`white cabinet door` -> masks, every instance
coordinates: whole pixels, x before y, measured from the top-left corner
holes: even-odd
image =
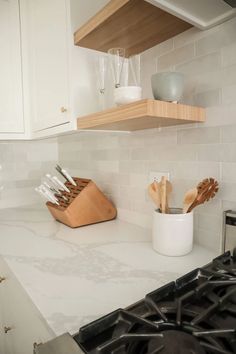
[[[68,72],[68,27],[67,10],[68,0],[29,0],[29,7],[30,48],[29,53],[30,59],[31,99],[33,119],[33,131],[37,131],[61,125],[69,121],[68,102],[69,89],[68,84],[69,77]]]
[[[20,133],[24,132],[23,104],[22,81],[21,52],[20,18],[19,15],[19,4],[18,0],[0,0],[0,133]]]
[[[54,333],[48,326],[22,287],[12,273],[4,261],[0,257],[0,275],[6,279],[0,283],[0,346],[1,354],[32,354],[34,343],[40,344],[48,341],[54,338]]]

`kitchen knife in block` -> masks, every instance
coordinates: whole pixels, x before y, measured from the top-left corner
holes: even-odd
[[[92,180],[72,177],[77,185],[75,186],[68,182],[64,183],[70,191],[70,193],[62,192],[63,195],[69,199],[67,203],[62,197],[58,197],[60,205],[58,206],[52,203],[48,202],[46,204],[53,217],[58,221],[70,227],[74,228],[97,223],[111,220],[116,218],[117,212],[114,206],[100,190]]]

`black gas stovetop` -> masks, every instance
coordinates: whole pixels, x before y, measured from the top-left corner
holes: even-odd
[[[91,354],[179,354],[205,354],[220,353],[229,354],[236,353],[236,248],[233,253],[227,252],[213,260],[210,264],[195,270],[176,280],[150,293],[142,300],[124,309],[119,309],[81,328],[78,334],[73,337],[84,353]]]

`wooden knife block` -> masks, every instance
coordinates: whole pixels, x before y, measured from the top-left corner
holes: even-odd
[[[57,197],[60,203],[60,207],[50,202],[45,203],[54,218],[58,221],[72,228],[74,228],[87,225],[111,220],[116,218],[117,213],[116,209],[113,205],[99,189],[93,181],[89,179],[77,178],[73,178],[78,186],[74,186],[68,182],[64,183],[72,193],[63,192],[63,195],[70,200],[66,201],[61,197]]]

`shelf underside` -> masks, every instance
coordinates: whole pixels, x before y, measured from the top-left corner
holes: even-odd
[[[111,0],[104,8],[93,17],[83,26],[74,33],[74,43],[79,46],[97,50],[103,52],[107,52],[109,48],[121,47],[126,49],[126,56],[140,53],[192,27],[192,25],[174,16],[143,0]]]

